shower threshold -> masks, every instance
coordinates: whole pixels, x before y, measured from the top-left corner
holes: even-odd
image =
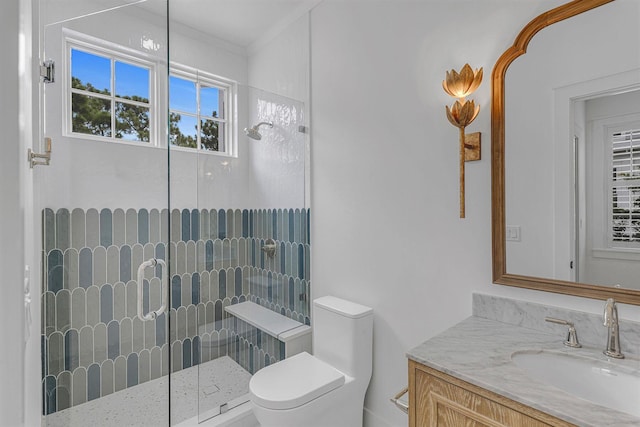
[[[248,385],[251,375],[227,355],[214,360],[170,374],[171,387],[169,391],[169,380],[167,376],[116,392],[98,399],[51,414],[43,418],[43,427],[82,427],[90,425],[96,427],[125,427],[129,426],[142,427],[156,427],[164,425],[169,418],[169,408],[167,396],[170,392],[171,406],[171,426],[187,427],[199,425],[206,426],[233,426],[242,427],[257,426],[248,402]],[[220,404],[229,403],[229,407],[240,405],[226,413],[218,415]]]

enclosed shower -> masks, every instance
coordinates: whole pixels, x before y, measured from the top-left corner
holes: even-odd
[[[37,50],[44,76],[39,83],[39,154],[50,152],[50,164],[34,164],[34,265],[41,265],[40,322],[42,426],[211,425],[243,419],[248,422],[248,381],[257,370],[310,347],[310,255],[308,173],[308,9],[299,9],[299,1],[288,2],[216,0],[70,0],[63,2],[40,0],[36,9],[39,37]]]

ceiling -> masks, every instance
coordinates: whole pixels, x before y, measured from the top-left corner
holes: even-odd
[[[273,35],[317,4],[321,0],[40,0],[40,11],[44,24],[52,24],[127,6],[134,6],[161,17],[160,23],[166,14],[168,1],[171,22],[178,23],[245,49],[258,42],[265,36]]]
[[[169,7],[170,19],[199,31],[209,34],[215,37],[245,48],[256,42],[275,28],[281,27],[295,18],[299,17],[302,11],[309,9],[317,1],[307,0],[169,0]]]

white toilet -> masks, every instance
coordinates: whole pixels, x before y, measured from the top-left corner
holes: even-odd
[[[327,295],[314,301],[313,322],[313,343],[314,355],[303,352],[262,369],[251,377],[249,388],[254,414],[262,427],[361,427],[365,393],[372,374],[372,342],[373,310],[365,306]]]

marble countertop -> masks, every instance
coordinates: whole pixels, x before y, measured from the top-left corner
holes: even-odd
[[[579,426],[599,427],[606,426],[613,427],[640,426],[640,418],[577,398],[554,387],[530,377],[511,361],[511,356],[514,352],[530,350],[549,350],[560,353],[571,354],[606,360],[602,353],[602,348],[586,345],[580,349],[567,348],[562,343],[565,337],[563,331],[553,334],[474,316],[467,319],[409,351],[407,355],[410,359],[462,380],[481,387]],[[627,354],[627,358],[616,362],[629,369],[640,371],[640,360],[637,356]]]

